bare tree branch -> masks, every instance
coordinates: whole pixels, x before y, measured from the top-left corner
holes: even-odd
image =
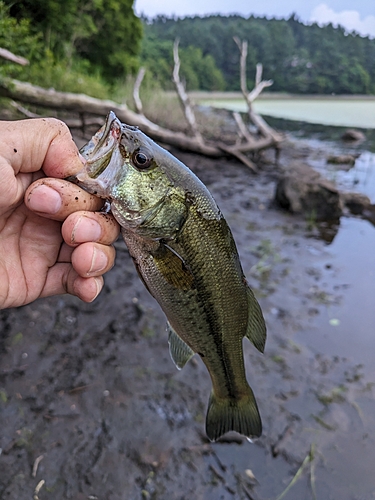
[[[280,134],[276,132],[273,128],[269,126],[261,116],[254,112],[252,104],[262,91],[273,84],[273,80],[262,80],[263,65],[258,63],[256,67],[255,85],[252,91],[248,92],[247,87],[246,66],[247,52],[248,46],[247,41],[240,41],[239,37],[234,37],[234,40],[240,51],[240,67],[241,73],[240,77],[241,83],[241,90],[248,107],[248,113],[250,121],[256,126],[262,136],[270,140],[270,147],[273,146],[277,148],[281,138]]]
[[[180,62],[178,50],[179,43],[179,39],[175,39],[173,50],[174,60],[173,81],[175,85],[179,99],[183,108],[185,115],[186,120],[188,124],[191,135],[195,137],[198,142],[204,142],[200,133],[199,133],[194,112],[189,98],[186,92],[184,84],[182,83],[179,75],[180,67]]]
[[[258,171],[257,167],[245,154],[241,152],[239,148],[236,146],[233,147],[222,144],[220,147],[221,149],[230,155],[235,157],[236,158],[242,163],[251,169],[253,173],[257,173]]]
[[[30,112],[30,111],[15,101],[13,100],[11,100],[10,104],[22,114],[28,118],[36,118],[40,117],[40,115]]]
[[[241,138],[245,140],[249,143],[254,142],[254,139],[250,133],[249,129],[248,128],[243,121],[242,117],[241,117],[240,113],[236,112],[233,112],[233,116],[235,120],[239,130],[240,139]]]
[[[262,78],[263,66],[261,63],[257,63],[256,66],[255,86],[256,88],[261,82]]]
[[[247,88],[246,69],[246,65],[248,45],[247,41],[241,41],[238,37],[234,37],[234,40],[239,49],[240,53],[240,84],[241,90],[244,96],[247,96]]]
[[[141,67],[138,73],[134,84],[133,93],[133,98],[136,110],[139,114],[143,115],[143,107],[142,102],[140,98],[139,91],[140,87],[146,72],[146,69],[143,67]]]
[[[27,59],[20,56],[14,54],[8,50],[0,47],[0,57],[1,57],[10,61],[21,65],[24,66],[29,64],[29,62]]]

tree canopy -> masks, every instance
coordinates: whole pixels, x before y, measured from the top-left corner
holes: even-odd
[[[31,33],[40,33],[44,41],[45,48],[53,53],[56,58],[70,58],[74,56],[86,59],[92,66],[100,69],[104,76],[108,79],[119,77],[132,73],[137,68],[142,32],[142,23],[135,15],[133,9],[133,0],[93,0],[89,2],[85,0],[32,0],[3,0],[4,5],[8,7],[8,15],[20,23],[28,21],[31,27]]]
[[[154,60],[166,59],[159,47],[166,47],[165,43],[179,37],[181,50],[188,47],[199,48],[203,57],[210,55],[218,71],[222,74],[226,90],[239,90],[239,53],[233,41],[234,36],[247,40],[249,44],[247,64],[249,77],[254,76],[256,63],[261,62],[264,68],[264,78],[274,80],[273,91],[279,91],[301,93],[375,93],[375,40],[362,36],[357,33],[346,33],[342,27],[335,28],[330,24],[321,28],[317,24],[307,25],[302,24],[294,14],[287,20],[268,19],[251,16],[247,18],[238,15],[224,16],[215,15],[203,17],[171,18],[159,16],[152,20],[144,20],[144,53],[149,51],[149,41],[154,40]]]
[[[270,19],[251,16],[246,18],[239,15],[174,18],[159,16],[153,19],[137,18],[133,10],[133,0],[10,0],[0,0],[0,46],[30,59],[30,68],[20,68],[13,64],[0,61],[0,74],[27,79],[32,82],[65,90],[90,93],[99,97],[117,82],[136,72],[140,64],[146,67],[149,82],[158,82],[163,89],[172,89],[173,55],[173,42],[178,37],[180,41],[181,77],[186,81],[187,90],[239,90],[240,54],[233,40],[234,36],[248,41],[247,73],[250,81],[254,76],[257,62],[263,63],[263,77],[275,81],[271,91],[324,94],[336,93],[359,94],[375,93],[375,40],[355,33],[347,33],[342,27],[305,25],[294,14],[288,19]]]

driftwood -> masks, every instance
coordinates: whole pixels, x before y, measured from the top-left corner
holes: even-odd
[[[133,89],[133,98],[136,109],[136,110],[140,115],[144,115],[143,110],[143,106],[140,98],[139,91],[142,82],[146,72],[146,69],[143,67],[141,67],[136,78]]]
[[[237,37],[233,38],[238,47],[240,52],[240,76],[241,90],[248,107],[248,113],[250,121],[257,129],[260,135],[268,141],[268,147],[277,147],[282,138],[280,134],[279,134],[266,123],[264,119],[253,110],[253,102],[261,93],[265,89],[273,84],[273,80],[262,80],[262,76],[263,68],[262,64],[257,64],[256,68],[255,85],[252,91],[247,91],[246,64],[248,44],[246,40],[241,42]],[[241,121],[242,119],[239,114],[236,118],[237,123]]]
[[[197,142],[202,143],[203,139],[200,133],[199,133],[193,108],[191,103],[189,97],[186,92],[185,87],[180,78],[179,74],[180,66],[180,62],[178,50],[179,41],[177,38],[174,43],[173,53],[174,57],[174,62],[173,81],[175,85],[180,102],[183,108],[185,113],[185,117],[188,124],[191,135],[196,138]]]
[[[14,54],[8,50],[0,47],[0,57],[10,61],[21,65],[24,66],[29,64],[29,62],[27,59],[20,56]]]
[[[133,96],[137,112],[132,111],[124,104],[119,104],[111,100],[101,100],[86,95],[55,91],[54,89],[46,89],[24,82],[12,79],[0,79],[0,96],[9,98],[16,101],[15,105],[20,111],[29,116],[26,110],[18,102],[31,104],[41,107],[52,109],[76,112],[80,115],[80,120],[67,120],[68,126],[84,129],[86,125],[102,123],[105,115],[112,110],[122,122],[138,127],[156,141],[185,150],[211,157],[233,156],[256,172],[256,167],[247,155],[271,147],[277,148],[281,138],[263,119],[252,110],[252,103],[262,90],[273,83],[261,80],[261,66],[257,67],[256,83],[254,89],[248,94],[246,87],[246,73],[245,68],[246,62],[247,42],[241,43],[235,39],[241,51],[241,88],[248,106],[250,120],[257,129],[257,135],[252,134],[238,113],[234,113],[234,117],[238,125],[239,131],[239,140],[232,146],[219,141],[211,142],[205,141],[198,129],[193,108],[179,75],[180,63],[178,52],[178,40],[174,45],[174,64],[173,78],[179,99],[184,110],[189,129],[190,135],[164,128],[151,121],[144,115],[142,103],[139,94],[139,89],[146,70],[141,68],[134,86]]]

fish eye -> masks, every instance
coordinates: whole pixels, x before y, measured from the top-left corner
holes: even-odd
[[[151,165],[153,158],[150,156],[145,152],[141,150],[138,150],[133,153],[132,158],[135,167],[141,170],[145,170],[146,169]]]

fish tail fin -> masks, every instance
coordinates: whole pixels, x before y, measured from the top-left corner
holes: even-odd
[[[253,392],[249,386],[249,393],[237,399],[226,398],[222,399],[217,397],[213,391],[211,394],[206,419],[206,434],[211,441],[215,441],[221,436],[230,431],[235,431],[250,438],[260,436],[262,432],[262,425],[256,401]]]

